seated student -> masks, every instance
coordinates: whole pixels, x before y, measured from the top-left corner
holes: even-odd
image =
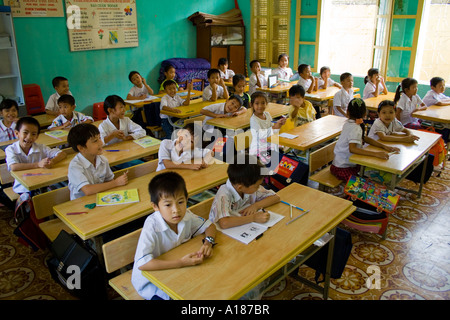
[[[412,113],[417,110],[424,110],[428,107],[426,105],[417,94],[418,88],[418,83],[416,79],[410,78],[405,78],[397,88],[395,93],[394,102],[396,105],[396,118],[406,127],[412,129],[420,129],[421,127],[420,121],[412,116]]]
[[[335,115],[343,117],[347,117],[347,109],[348,103],[352,100],[354,95],[353,90],[353,75],[347,72],[340,75],[340,81],[343,88],[335,94],[333,98],[333,109]]]
[[[128,94],[126,99],[129,100],[142,100],[153,94],[153,91],[150,86],[147,85],[145,78],[144,78],[136,71],[131,71],[128,77],[130,81],[134,85],[130,90]]]
[[[18,139],[15,133],[16,123],[18,120],[18,115],[19,109],[18,105],[16,101],[11,99],[4,99],[0,104],[0,113],[3,118],[0,122],[0,142]]]
[[[168,65],[164,67],[164,72],[165,78],[161,84],[160,86],[159,93],[165,93],[164,88],[164,82],[168,80],[172,80],[175,81],[176,74],[176,70],[174,66],[170,65]],[[179,90],[179,85],[176,83],[177,90]]]
[[[334,86],[339,88],[343,88],[342,87],[341,85],[330,78],[331,72],[329,67],[327,66],[323,66],[320,70],[320,77],[318,80],[318,89],[326,89],[327,87]]]
[[[215,101],[218,99],[228,99],[229,95],[228,90],[223,80],[220,76],[220,73],[218,69],[210,69],[207,74],[208,78],[209,85],[203,89],[203,101]]]
[[[298,68],[298,73],[300,77],[298,83],[296,84],[301,85],[302,85],[307,93],[311,93],[313,91],[317,91],[318,85],[318,79],[313,76],[312,73],[310,65],[306,64],[300,64]]]
[[[262,223],[267,222],[270,216],[267,212],[259,210],[279,202],[280,198],[274,191],[265,189],[261,184],[264,178],[260,171],[265,167],[255,156],[246,154],[238,156],[234,163],[229,164],[227,171],[228,179],[226,183],[220,187],[214,199],[209,216],[209,220],[214,223],[218,223],[220,227],[225,229],[253,222],[258,222]]]
[[[261,66],[259,61],[257,60],[253,60],[250,62],[250,66],[252,73],[249,79],[249,90],[248,94],[251,96],[258,88],[261,88],[268,85],[267,80],[265,76],[261,74]]]
[[[60,113],[52,122],[52,124],[47,128],[50,130],[60,130],[64,129],[71,128],[76,125],[82,123],[90,123],[94,122],[93,118],[82,113],[75,111],[76,106],[74,96],[65,94],[60,96],[58,100],[59,111]]]
[[[215,225],[191,212],[187,207],[188,196],[184,179],[174,171],[157,174],[150,182],[148,188],[150,196],[150,200],[155,212],[147,217],[140,235],[135,255],[131,281],[139,295],[148,300],[170,300],[169,296],[143,276],[142,271],[162,270],[196,265],[201,264],[204,260],[212,255],[215,242],[216,230]],[[159,256],[194,237],[204,233],[206,237],[202,239],[199,250],[173,260],[159,260]]]
[[[40,130],[39,122],[33,117],[22,117],[17,122],[15,129],[15,134],[19,140],[7,147],[5,151],[7,166],[9,171],[18,171],[39,168],[50,168],[57,163],[66,158],[66,153],[56,147],[52,149],[42,144],[39,144],[35,142],[39,136]],[[19,194],[31,191],[22,186],[16,179],[13,186],[13,191]]]
[[[316,111],[313,106],[309,101],[305,99],[305,89],[300,85],[293,85],[289,90],[289,96],[290,106],[288,116],[286,123],[279,132],[285,132],[303,124],[314,121],[316,115]]]
[[[56,92],[50,96],[47,102],[45,109],[46,113],[51,115],[55,115],[55,116],[59,115],[59,111],[58,100],[61,95],[67,94],[72,95],[72,94],[69,89],[69,84],[68,80],[64,77],[58,76],[59,77],[56,77],[52,80],[52,84]]]
[[[245,92],[246,83],[245,76],[241,74],[237,74],[233,76],[233,80],[234,94],[239,96],[242,99],[244,108],[248,108],[249,106],[250,98],[249,94]]]
[[[239,96],[232,94],[225,103],[218,103],[209,105],[203,108],[200,113],[206,116],[203,122],[203,130],[206,132],[211,133],[213,132],[214,126],[205,123],[210,119],[215,118],[220,118],[231,117],[239,115],[247,111],[247,109],[242,106],[243,101]]]
[[[228,60],[225,58],[220,58],[218,62],[218,69],[220,73],[220,77],[226,81],[230,81],[235,74],[234,70],[228,69]]]
[[[201,137],[202,129],[192,122],[188,124],[182,129],[178,129],[176,132],[176,138],[173,140],[166,139],[161,142],[158,154],[158,166],[156,172],[165,169],[186,169],[199,170],[207,167],[212,157],[210,149],[201,149]]]
[[[74,151],[78,153],[70,162],[68,170],[68,186],[70,193],[70,199],[73,200],[86,195],[96,194],[118,186],[125,186],[128,182],[127,172],[115,179],[114,174],[110,168],[108,160],[102,155],[103,151],[103,143],[101,139],[99,130],[95,125],[82,123],[76,126],[69,131],[67,141]]]
[[[147,135],[146,134],[145,130],[139,125],[132,121],[129,117],[125,117],[125,103],[123,99],[116,95],[109,95],[105,100],[103,105],[105,113],[107,114],[107,118],[99,126],[100,138],[104,144],[109,145],[122,141],[128,140],[139,139]]]
[[[379,69],[375,68],[372,68],[368,70],[368,75],[365,77],[364,82],[366,84],[363,93],[363,98],[364,100],[372,97],[376,97],[380,94],[387,94],[388,90],[386,86],[383,78],[379,73]]]
[[[160,106],[160,110],[170,111],[171,112],[178,113],[182,112],[176,107],[183,106],[188,106],[190,103],[190,95],[193,88],[193,84],[191,81],[187,86],[188,93],[186,99],[183,100],[177,93],[177,86],[175,80],[166,80],[164,83],[164,90],[167,94],[161,98]],[[170,116],[160,113],[161,123],[162,128],[165,133],[164,139],[171,139],[173,128],[168,119]]]
[[[290,80],[293,75],[293,71],[292,70],[289,66],[289,56],[286,54],[280,54],[278,58],[278,67],[272,70],[272,75],[277,75],[278,79],[286,80]]]
[[[410,130],[406,129],[401,123],[395,116],[395,105],[393,101],[385,100],[378,105],[378,117],[372,125],[368,134],[368,137],[375,140],[388,141],[394,141],[412,143],[420,138],[412,134]]]
[[[445,87],[445,81],[443,78],[439,77],[433,77],[430,81],[430,85],[431,89],[426,94],[423,99],[423,101],[427,106],[436,105],[441,106],[450,105],[450,97],[444,95]]]

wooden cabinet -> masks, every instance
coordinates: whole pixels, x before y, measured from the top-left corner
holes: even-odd
[[[236,73],[247,75],[245,53],[245,26],[197,26],[197,57],[207,59],[211,64],[211,68],[217,68],[218,60],[223,57],[227,58],[229,62],[229,69],[233,70]]]

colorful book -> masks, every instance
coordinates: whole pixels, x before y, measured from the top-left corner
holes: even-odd
[[[144,148],[146,148],[152,146],[158,145],[162,142],[160,140],[148,136],[132,141]]]
[[[111,205],[126,204],[130,203],[139,202],[139,198],[138,189],[128,189],[130,190],[125,190],[97,193],[97,206],[106,206]]]
[[[68,130],[56,130],[50,131],[51,130],[47,131],[46,130],[45,134],[54,138],[59,139],[60,139],[68,135]]]

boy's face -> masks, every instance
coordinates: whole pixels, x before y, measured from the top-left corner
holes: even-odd
[[[177,138],[176,143],[178,150],[188,151],[194,148],[194,140],[189,131],[185,129],[181,129],[177,130]]]
[[[90,139],[86,142],[86,146],[77,145],[79,151],[84,155],[93,156],[101,155],[103,152],[103,143],[100,137],[100,134],[97,135],[89,138]]]
[[[254,74],[258,74],[261,70],[261,66],[259,62],[255,62],[255,64],[254,62],[251,68],[251,70]]]
[[[141,87],[143,82],[142,83],[142,78],[140,74],[136,73],[131,77],[131,81],[135,86],[140,87]]]
[[[353,87],[353,76],[350,76],[348,77],[341,82],[342,85],[344,89],[348,89],[347,90]]]
[[[75,106],[73,106],[67,103],[59,103],[58,106],[59,106],[59,110],[60,114],[64,116],[67,119],[71,119],[73,115],[73,111],[75,110]]]
[[[120,119],[123,119],[125,115],[125,105],[119,102],[118,102],[115,107],[114,109],[108,108],[109,115],[112,115],[114,118],[114,116]]]
[[[309,78],[312,74],[310,66],[308,65],[303,71],[300,75],[304,78]]]
[[[69,84],[68,80],[62,80],[64,81],[60,81],[59,83],[55,88],[55,89],[60,96],[64,94],[68,94],[69,92]]]
[[[176,228],[177,224],[184,218],[186,212],[187,204],[187,200],[183,192],[184,191],[177,191],[174,195],[170,195],[162,196],[158,203],[159,204],[152,203],[155,210],[158,210],[165,221],[172,229]]]
[[[297,94],[293,95],[295,96],[290,96],[290,104],[296,107],[299,107],[303,105],[304,99],[301,95],[297,93]]]
[[[445,89],[445,81],[440,81],[434,88],[432,85],[431,89],[435,91],[436,93],[441,94],[439,93],[444,93]]]
[[[230,99],[225,102],[225,114],[228,113],[233,113],[235,112],[241,107],[239,102],[235,99]]]
[[[166,77],[166,79],[174,80],[173,79],[175,78],[176,72],[175,68],[171,68],[166,72],[164,72],[164,73]]]
[[[246,194],[252,194],[256,192],[261,184],[263,180],[263,178],[262,178],[256,182],[256,183],[252,185],[247,187],[241,184],[237,184],[237,191]]]
[[[213,75],[212,73],[208,79],[209,83],[212,84],[218,84],[220,79],[220,74],[218,73],[213,73]]]
[[[18,116],[18,111],[16,107],[14,106],[8,109],[3,109],[1,112],[2,117],[3,115],[3,119],[9,122],[12,122],[16,120]]]
[[[15,130],[15,134],[19,139],[19,143],[22,149],[25,150],[29,150],[34,142],[37,140],[39,134],[38,133],[38,127],[32,124],[23,124],[20,129],[20,131]]]
[[[167,86],[166,86],[165,90],[170,97],[174,97],[175,96],[177,92],[177,88],[175,84],[171,84]]]
[[[245,87],[245,80],[240,80],[236,86],[234,87],[235,91],[235,93],[240,94],[238,95],[242,95],[244,93]]]

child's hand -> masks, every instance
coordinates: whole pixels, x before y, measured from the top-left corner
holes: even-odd
[[[227,118],[231,116],[227,114],[216,114],[216,116],[214,117],[219,118]]]
[[[270,216],[269,212],[265,211],[259,211],[254,214],[254,222],[263,223],[267,222],[270,218]]]
[[[190,164],[190,169],[195,170],[199,170],[203,168],[204,168],[203,165],[203,163],[197,164],[199,163],[192,163],[194,164]]]
[[[50,168],[52,164],[51,159],[47,158],[43,158],[45,159],[40,160],[38,164],[39,167],[42,168]]]
[[[207,168],[209,166],[208,163],[206,163],[203,159],[201,165],[202,170],[203,168]]]
[[[399,153],[400,151],[400,149],[396,147],[393,147],[385,145],[384,148],[386,150],[389,152],[395,152]]]
[[[127,177],[128,172],[127,170],[124,174],[116,178],[115,181],[117,186],[123,186],[127,184],[128,182],[128,175]]]
[[[211,242],[205,241],[204,242],[200,249],[197,253],[197,254],[199,257],[202,256],[205,258],[212,256],[213,250]]]
[[[251,205],[241,210],[239,213],[244,216],[256,214],[258,210],[258,208],[253,206],[254,205]]]
[[[197,265],[203,262],[203,255],[198,253],[199,252],[194,252],[196,253],[192,253],[188,254],[181,258],[182,265],[185,266],[192,266]]]
[[[119,130],[115,130],[115,132],[114,130],[112,134],[113,136],[113,137],[123,140],[125,137],[125,135],[123,131]]]
[[[144,77],[143,79],[142,75],[141,78],[142,82],[145,86],[146,85],[146,81]]]
[[[63,125],[63,128],[66,128],[70,126],[71,124],[71,122],[70,121],[66,121]]]
[[[409,135],[403,138],[405,142],[407,142],[411,143],[420,139],[418,136],[413,135]]]
[[[427,108],[428,107],[424,104],[423,104],[417,109],[420,110],[426,110]]]
[[[172,108],[172,112],[175,113],[181,113],[182,111],[181,110],[176,108]]]
[[[376,152],[375,151],[374,156],[381,159],[388,160],[389,158],[389,154],[387,152],[381,151],[380,152]]]

